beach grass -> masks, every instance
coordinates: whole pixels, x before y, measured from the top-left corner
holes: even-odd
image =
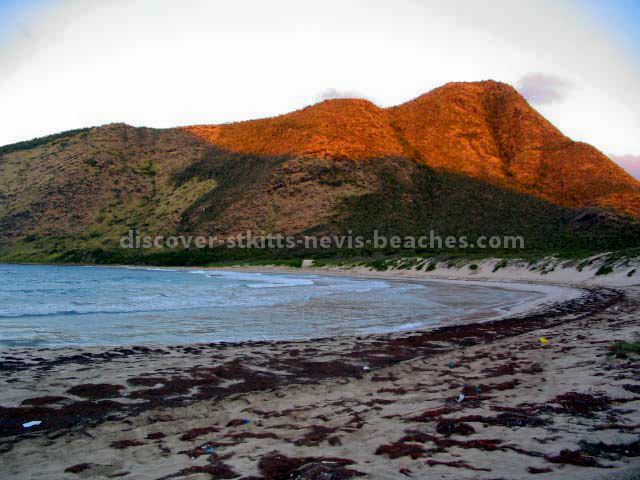
[[[609,347],[609,354],[618,357],[625,357],[631,354],[640,354],[640,339],[636,339],[633,341],[621,341],[615,343]]]

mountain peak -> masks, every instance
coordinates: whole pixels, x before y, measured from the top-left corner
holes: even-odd
[[[219,147],[235,152],[268,155],[285,155],[332,159],[350,159],[356,161],[372,158],[407,157],[431,167],[472,176],[499,186],[526,193],[566,206],[581,207],[602,203],[621,212],[628,213],[633,210],[624,205],[630,196],[621,193],[639,194],[640,184],[594,147],[570,140],[541,115],[510,85],[492,80],[475,82],[450,82],[396,107],[380,108],[367,99],[333,99],[320,102],[290,113],[270,118],[222,125],[183,127],[189,132]]]
[[[520,97],[526,104],[526,101],[513,86],[506,83],[493,80],[481,80],[483,81],[463,82],[448,82],[425,93],[417,97],[392,108],[396,108],[405,105],[416,103],[418,104],[427,99],[435,97],[449,97],[462,96],[472,94],[490,96],[511,96],[515,99]]]
[[[404,152],[389,121],[387,112],[367,99],[333,99],[325,100],[290,113],[274,117],[222,125],[185,127],[186,130],[223,148],[237,152],[271,155],[299,155],[326,158],[351,158],[356,160],[371,157],[399,156]]]
[[[374,109],[378,109],[381,107],[376,106],[373,102],[367,99],[363,98],[352,98],[337,98],[327,99],[320,101],[316,103],[302,109],[307,109],[322,106],[326,106],[330,108],[346,108],[358,106],[367,106]]]

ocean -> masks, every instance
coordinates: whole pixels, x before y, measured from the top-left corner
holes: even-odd
[[[0,264],[0,348],[23,347],[63,347],[105,345],[175,344],[300,339],[405,331],[447,323],[489,319],[504,315],[511,307],[540,297],[540,293],[482,286],[363,278],[301,273],[259,273],[202,269],[29,265]]]

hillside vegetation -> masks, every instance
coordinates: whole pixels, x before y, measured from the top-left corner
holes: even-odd
[[[428,235],[431,230],[442,236],[523,236],[526,252],[615,250],[638,246],[640,237],[640,184],[593,147],[571,141],[543,118],[511,87],[491,81],[465,84],[448,84],[400,106],[382,109],[365,100],[330,100],[275,118],[229,124],[162,129],[136,128],[121,124],[75,130],[0,148],[0,259],[7,261],[49,261],[198,264],[228,259],[351,256],[386,254],[365,248],[347,253],[331,249],[313,252],[299,250],[267,251],[216,249],[193,251],[121,250],[118,239],[133,229],[144,235],[217,235],[221,237],[248,231],[297,235],[345,234],[371,236],[375,230],[384,235]]]

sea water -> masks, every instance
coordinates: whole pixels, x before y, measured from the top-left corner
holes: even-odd
[[[489,319],[504,314],[510,307],[539,297],[541,293],[480,286],[363,278],[301,273],[287,274],[177,268],[145,268],[0,264],[0,348],[36,346],[50,347],[104,345],[180,344],[256,340],[301,339],[411,330],[447,323]]]

